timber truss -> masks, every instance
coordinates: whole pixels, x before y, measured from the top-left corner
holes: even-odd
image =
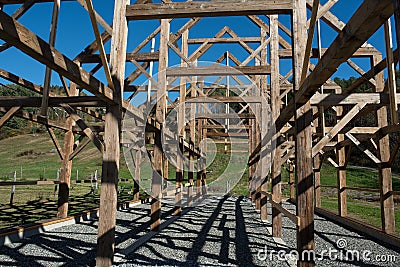
[[[346,24],[329,11],[339,0],[298,0],[240,0],[190,1],[186,2],[139,0],[131,4],[129,0],[115,0],[113,23],[109,25],[94,9],[92,0],[76,0],[88,13],[96,39],[73,58],[69,58],[55,47],[60,0],[0,0],[0,5],[20,5],[12,15],[0,10],[0,38],[5,42],[0,47],[1,52],[13,47],[46,66],[44,85],[38,85],[6,70],[0,68],[0,77],[37,93],[37,97],[0,97],[0,127],[14,116],[45,125],[61,159],[61,169],[58,208],[58,217],[63,218],[68,215],[68,201],[72,160],[92,141],[103,156],[102,180],[96,264],[100,266],[110,266],[113,262],[120,146],[126,146],[121,135],[122,114],[128,114],[149,133],[143,136],[148,145],[145,150],[134,144],[127,148],[133,155],[135,186],[134,201],[139,199],[140,164],[143,153],[150,154],[154,170],[152,183],[151,230],[159,230],[162,197],[169,194],[159,176],[174,181],[175,215],[180,215],[183,197],[189,207],[200,196],[207,194],[204,149],[199,149],[199,144],[207,138],[213,138],[216,143],[226,144],[229,136],[250,137],[248,147],[236,151],[226,145],[223,150],[217,149],[216,153],[248,153],[249,181],[251,197],[263,220],[267,220],[267,202],[272,204],[272,233],[274,237],[282,237],[282,216],[287,216],[296,226],[298,252],[314,249],[314,213],[318,212],[392,244],[400,245],[400,240],[394,236],[395,226],[391,165],[400,146],[400,139],[394,147],[389,146],[389,135],[400,130],[398,123],[398,96],[395,79],[395,67],[399,59],[399,49],[393,50],[393,42],[399,43],[400,29],[399,0],[365,0]],[[382,229],[377,230],[365,224],[347,218],[346,185],[346,167],[352,147],[360,148],[379,168],[380,185]],[[207,98],[238,108],[234,117],[228,112],[204,112],[213,106],[203,105],[204,116],[198,113],[195,119],[185,123],[183,112],[177,112],[178,132],[169,132],[168,136],[178,141],[179,149],[193,159],[200,159],[201,170],[195,175],[194,171],[184,172],[179,162],[175,177],[168,177],[168,163],[161,147],[161,135],[166,116],[179,105],[186,102],[205,104]],[[44,40],[18,21],[33,6],[43,2],[54,2],[49,40]],[[324,158],[337,168],[338,216],[321,208],[321,194],[320,169]],[[208,17],[233,17],[242,23],[248,23],[250,36],[242,37],[234,31],[235,20],[230,20],[208,37],[190,37]],[[331,78],[338,68],[346,63],[360,75],[353,85],[344,91]],[[290,176],[290,196],[297,208],[295,214],[282,207],[281,169],[284,164],[288,168]],[[127,41],[136,38],[135,32],[127,26],[135,25],[139,20],[159,25],[129,52]],[[329,47],[313,47],[314,31],[321,39],[320,22],[328,25],[337,35]],[[151,101],[158,101],[150,116],[144,116],[140,108],[128,104],[140,93],[147,93]],[[384,27],[385,59],[379,50],[366,42],[380,27]],[[274,134],[267,134],[268,122],[257,119],[259,114],[263,118],[268,109],[259,101],[261,96],[267,100],[275,130]],[[58,95],[50,90],[51,73],[58,73],[66,94]],[[51,121],[48,116],[48,109],[53,107],[62,108],[68,115],[65,122]],[[369,127],[356,126],[356,119],[371,113],[375,115],[376,124]],[[364,70],[354,62],[354,58],[370,59],[371,69]],[[335,113],[336,125],[325,125],[325,113],[329,110]],[[240,77],[245,75],[260,89],[257,96]],[[363,83],[369,83],[375,90],[367,93],[354,93]],[[53,129],[65,131],[63,148],[59,143]],[[82,119],[83,113],[94,118],[99,122],[92,126]],[[315,264],[312,259],[300,259],[298,266],[311,266]],[[283,60],[289,60],[293,67],[285,74],[282,65]],[[393,40],[390,19],[394,20],[397,40]],[[159,66],[157,80],[153,79],[153,65]],[[280,17],[291,17],[292,25],[284,24]],[[94,77],[98,71],[104,72],[104,82]],[[364,147],[371,142],[376,148],[376,154]],[[277,144],[272,155],[269,146],[271,139]],[[36,107],[38,112],[27,112],[24,107]],[[210,61],[215,64],[200,66],[199,61]],[[327,156],[332,149],[336,152],[336,159]],[[222,51],[214,48],[222,44],[229,48]],[[150,80],[153,85],[140,83],[142,78]],[[226,85],[225,77],[229,77],[235,83]],[[104,46],[111,41],[111,48],[108,54]],[[172,94],[179,94],[179,98],[173,99]],[[384,69],[389,74],[385,80]],[[98,108],[106,109],[105,115]],[[240,118],[241,128],[236,118]]]

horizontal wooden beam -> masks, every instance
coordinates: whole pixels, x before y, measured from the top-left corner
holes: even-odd
[[[380,54],[380,53],[376,48],[372,47],[361,47],[350,57],[365,57],[367,58],[371,57],[375,54]],[[279,49],[279,57],[282,58],[292,58],[292,50],[290,49]],[[315,48],[311,50],[310,57],[313,58],[319,58],[319,53],[318,49]],[[326,48],[322,48],[321,51],[321,56],[323,56],[328,49]]]
[[[100,100],[96,97],[90,96],[78,96],[74,97],[50,97],[48,106],[51,107],[59,106],[62,104],[68,104],[71,106],[76,106],[83,107],[81,106],[92,107],[102,107],[106,106],[105,102]],[[2,96],[0,99],[0,107],[12,107],[16,106],[25,107],[41,107],[41,101],[42,97],[37,97],[15,96]]]
[[[44,125],[48,125],[48,126],[66,131],[70,130],[63,124],[50,120],[46,119],[47,118],[40,117],[34,114],[20,110],[15,113],[14,112],[14,116],[28,120],[34,122]],[[0,107],[0,112],[6,113],[8,111],[6,108],[2,107]]]
[[[311,97],[311,105],[327,106],[331,106],[350,105],[361,103],[381,105],[389,105],[389,95],[384,93],[355,93],[351,94],[316,94]],[[397,100],[400,100],[400,94],[396,94]]]
[[[215,66],[208,66],[206,67],[175,67],[167,69],[167,76],[215,76],[230,75],[234,76],[247,75],[266,75],[270,74],[271,70],[270,66],[242,66],[238,67],[238,66],[233,67]]]
[[[194,44],[213,43],[237,43],[241,42],[250,43],[259,43],[261,42],[261,38],[259,37],[238,37],[224,38],[220,37],[222,38],[202,38],[188,39],[188,43],[190,44]]]
[[[209,137],[247,137],[250,135],[246,132],[242,133],[236,133],[232,132],[228,133],[222,132],[208,132],[207,135]]]
[[[159,51],[152,53],[128,53],[126,56],[126,61],[128,62],[132,60],[138,61],[139,62],[143,62],[158,61],[159,57]],[[81,63],[101,63],[101,59],[99,54],[82,54],[76,59]],[[106,56],[109,61],[109,59],[110,55],[108,53]]]
[[[260,97],[237,97],[233,96],[229,97],[219,96],[209,96],[205,97],[193,97],[195,98],[187,97],[186,99],[186,103],[216,103],[220,102],[229,103],[261,103],[261,101]]]
[[[43,92],[43,87],[39,85],[35,84],[16,75],[5,70],[0,68],[0,77],[1,77],[7,80],[23,87],[37,93],[42,94]],[[100,120],[104,120],[104,116],[103,116],[94,110],[88,108],[82,107],[77,107],[77,109],[95,118]],[[49,95],[52,96],[60,96],[50,92]]]
[[[235,16],[248,15],[290,13],[293,8],[293,0],[282,0],[278,1],[274,0],[265,0],[261,1],[257,0],[241,0],[243,1],[233,0],[228,2],[208,2],[204,1],[188,2],[180,2],[156,4],[138,4],[128,5],[126,11],[126,16],[128,20],[145,20],[154,19],[183,18],[202,17],[225,16]]]

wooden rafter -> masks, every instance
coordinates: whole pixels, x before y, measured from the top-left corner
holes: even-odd
[[[103,100],[109,103],[114,103],[112,90],[103,84],[84,70],[71,60],[51,46],[42,39],[2,11],[0,11],[0,38],[11,44],[30,56],[35,59],[56,71],[73,82],[86,89]]]

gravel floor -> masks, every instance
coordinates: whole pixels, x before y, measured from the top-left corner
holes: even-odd
[[[273,239],[270,234],[270,224],[262,222],[248,199],[244,198],[227,197],[221,198],[214,197],[206,199],[199,205],[190,209],[186,209],[184,216],[176,217],[171,215],[172,201],[167,199],[163,207],[162,231],[158,233],[148,231],[148,216],[149,204],[144,204],[117,212],[116,243],[116,265],[127,266],[290,266],[291,260],[280,260],[284,255],[277,252],[281,250],[288,254],[295,248],[296,243],[294,225],[284,217],[283,241],[278,239]],[[19,243],[0,247],[0,266],[94,266],[97,231],[97,221],[93,220],[59,228],[53,231],[27,238]],[[317,216],[315,223],[317,266],[400,266],[400,254],[369,239],[323,219]],[[340,250],[344,256],[340,259],[340,253],[336,253],[339,259],[331,260],[326,252],[320,261],[322,249],[338,249],[336,241],[343,237],[347,243],[347,247],[342,251],[359,249],[361,261],[346,260],[346,255]],[[393,255],[397,257],[397,262],[379,262],[375,260],[376,255]],[[365,250],[370,250],[372,254],[367,254],[371,261],[363,260],[363,254]],[[293,209],[292,205],[287,204],[287,209]]]

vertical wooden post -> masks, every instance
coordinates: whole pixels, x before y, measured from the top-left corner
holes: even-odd
[[[201,180],[202,194],[204,197],[207,193],[206,182],[206,177],[207,173],[206,171],[206,167],[207,161],[206,163],[207,144],[207,140],[206,142],[207,136],[207,128],[205,127],[203,127],[202,132],[203,146],[202,153],[204,154],[204,158],[201,163],[202,164],[202,168],[201,173],[202,173]],[[203,126],[206,126],[207,124],[207,119],[204,119],[203,122]]]
[[[156,120],[161,125],[164,123],[165,119],[166,102],[167,84],[166,70],[168,66],[168,47],[170,28],[169,20],[161,19],[161,25],[159,54],[158,79],[158,101],[156,105]],[[161,207],[163,167],[163,158],[161,132],[155,132],[154,159],[154,167],[152,181],[152,190],[153,198],[151,202],[151,215],[150,230],[154,231],[158,231],[160,225]]]
[[[337,180],[338,208],[338,212],[339,216],[347,217],[347,203],[346,180],[346,154],[345,147],[340,147],[336,149],[336,156],[338,165],[337,172]],[[336,109],[336,113],[337,123],[342,119],[343,115],[343,107],[337,105]],[[338,143],[345,140],[344,134],[339,133],[337,136]],[[342,89],[337,89],[335,94],[340,94]]]
[[[133,196],[133,201],[139,201],[140,197],[140,169],[141,155],[141,151],[139,150],[136,151],[135,160],[135,171]]]
[[[295,182],[294,163],[292,162],[290,162],[289,167],[289,174],[290,192],[290,200],[294,202],[296,197],[295,195],[296,191]]]
[[[393,42],[391,26],[391,22],[390,17],[384,24],[385,41],[386,47],[386,56],[388,75],[388,87],[390,103],[390,110],[391,124],[398,124],[398,104],[396,96],[397,89],[395,67],[393,51]]]
[[[63,151],[63,157],[61,165],[60,177],[60,181],[58,193],[58,205],[57,218],[63,218],[67,217],[68,213],[68,207],[70,184],[72,168],[72,160],[70,160],[70,155],[72,154],[74,145],[74,140],[73,127],[75,126],[75,122],[69,114],[66,120],[66,126],[69,130],[65,132],[64,138]],[[71,96],[76,96],[78,93],[78,91],[75,84],[71,82],[69,91]]]
[[[197,171],[198,169],[196,180],[196,202],[200,201],[201,197],[201,188],[202,172],[202,168],[203,168],[201,160],[198,160],[198,164]],[[203,139],[203,119],[199,119],[198,122],[198,131],[197,129],[198,135],[198,142],[200,145],[200,143]]]
[[[261,202],[261,192],[260,194],[261,188],[261,169],[263,166],[262,167],[259,160],[255,168],[256,183],[257,187],[255,189],[255,202],[256,210],[260,210]],[[254,119],[255,129],[255,139],[254,139],[256,148],[260,143],[261,140],[260,135],[260,123],[255,120]],[[259,116],[260,110],[261,107],[257,104],[255,112],[257,113],[257,116]],[[261,150],[260,152],[260,157],[261,155]]]
[[[389,136],[390,135],[387,134],[379,136],[378,151],[381,162],[381,164],[378,164],[379,171],[380,189],[380,200],[381,212],[382,230],[385,232],[391,234],[395,233],[395,228],[394,205],[392,183],[392,176],[391,167],[389,162],[390,156]],[[383,106],[378,108],[376,115],[378,126],[380,128],[388,126],[387,110],[387,106]],[[383,71],[375,76],[376,84],[376,92],[384,92],[384,80]],[[382,55],[374,55],[372,64],[374,66],[379,63],[382,59]]]
[[[268,130],[267,108],[262,103],[261,108],[261,112],[260,116],[261,120],[260,124],[262,129],[261,138],[261,147],[264,148],[260,150],[261,186],[260,190],[263,192],[268,192],[268,171],[267,167],[269,158],[267,146],[268,142],[264,136]],[[260,215],[262,220],[267,220],[268,211],[267,210],[268,198],[265,194],[261,194],[260,199]],[[260,91],[261,96],[266,96],[267,86],[267,78],[264,74],[260,79]],[[266,49],[262,49],[261,54],[261,60],[259,63],[263,66],[267,65],[267,54]],[[265,44],[267,37],[267,33],[265,29],[261,28],[260,34],[261,40],[261,45]]]
[[[180,104],[177,114],[178,131],[179,139],[177,158],[176,175],[176,185],[175,202],[175,206],[174,215],[180,215],[182,210],[182,196],[183,190],[182,185],[184,178],[184,163],[179,155],[180,153],[184,154],[184,149],[183,142],[185,138],[185,105],[184,105],[186,97],[186,78],[181,76],[180,81],[179,105]],[[188,37],[189,31],[185,30],[182,34],[181,41],[181,51],[183,55],[187,57],[188,53]],[[187,66],[187,64],[183,59],[181,62],[182,66]]]
[[[395,9],[394,15],[395,13],[395,26],[396,32],[397,48],[399,48],[400,46],[400,0],[393,0],[394,2]],[[398,57],[399,59],[400,57],[400,49],[397,49]]]
[[[319,155],[321,154],[317,154],[314,158],[314,183],[315,191],[315,206],[319,208],[321,207],[321,174],[322,156]]]
[[[45,77],[43,91],[42,102],[40,114],[41,116],[46,117],[47,113],[49,97],[51,78],[51,72],[52,72],[51,68],[50,68],[46,66],[45,73]],[[55,44],[57,28],[59,13],[60,5],[60,1],[62,0],[54,0],[54,4],[53,9],[50,30],[49,45],[54,46]]]
[[[13,205],[13,201],[15,193],[15,190],[16,186],[15,186],[17,175],[16,176],[16,171],[14,171],[13,181],[14,183],[12,186],[11,190],[10,201],[9,203],[11,207]]]
[[[192,207],[193,202],[193,198],[194,176],[194,165],[193,163],[195,158],[194,155],[193,151],[195,146],[195,132],[196,122],[194,119],[189,122],[189,145],[190,143],[189,157],[190,161],[188,175],[188,183],[189,183],[187,199],[189,208],[191,205]],[[191,113],[190,117],[191,119],[195,117],[195,112],[196,104],[190,104],[190,113]],[[197,86],[197,77],[193,76],[191,81],[192,85],[193,86]],[[192,87],[191,93],[191,97],[195,97],[197,96],[196,91],[194,87]]]
[[[69,157],[73,151],[74,141],[74,135],[72,129],[75,124],[74,120],[69,116],[68,116],[66,120],[66,124],[69,130],[65,132],[63,149],[64,155],[61,166],[60,179],[59,189],[58,196],[58,205],[57,218],[63,218],[67,217],[68,213],[68,203],[70,186],[70,182],[72,166],[72,162]]]
[[[271,98],[272,120],[275,121],[279,117],[280,113],[280,109],[281,101],[280,96],[279,57],[278,53],[279,47],[278,15],[270,15],[270,32],[271,40],[270,44],[271,60]],[[272,178],[272,199],[277,203],[281,204],[282,200],[281,191],[281,158],[278,153],[272,156],[274,156],[272,164],[272,168],[271,172]],[[282,237],[282,215],[280,211],[274,207],[272,207],[272,233],[274,237]],[[275,142],[277,147],[279,146],[278,139],[280,135],[279,133],[276,133],[274,137]]]
[[[169,175],[169,163],[168,159],[164,153],[163,154],[163,182],[162,189],[163,191],[167,190]]]
[[[253,124],[253,120],[251,119],[249,119],[249,158],[252,153],[253,153],[254,149],[254,137]],[[250,166],[248,166],[248,174],[249,178],[248,183],[249,193],[248,197],[253,201],[253,200],[252,181],[254,173],[254,163]]]
[[[121,110],[122,96],[124,84],[127,38],[128,28],[127,22],[125,14],[126,10],[126,5],[129,4],[129,0],[115,1],[113,24],[113,33],[110,56],[110,68],[113,84],[108,85],[114,89],[113,98],[116,103],[115,105],[109,105],[106,112],[104,138],[105,150],[103,154],[102,175],[102,181],[100,197],[99,219],[96,262],[96,266],[111,266],[113,263],[113,259],[115,243],[115,230],[116,220],[117,198],[118,174],[119,170],[120,150]]]
[[[311,123],[313,119],[311,106],[309,101],[300,107],[296,107],[295,122],[296,138],[295,136],[296,154],[297,197],[297,214],[299,217],[299,224],[297,230],[297,248],[300,256],[306,250],[314,250],[315,246],[314,239],[314,193],[312,161],[312,136]],[[306,28],[307,23],[306,0],[295,0],[293,12],[293,62],[294,84],[295,91],[299,89],[301,80],[301,76],[305,54],[305,50],[307,37]],[[301,258],[298,262],[298,267],[307,266],[314,266],[315,262],[313,258]]]

